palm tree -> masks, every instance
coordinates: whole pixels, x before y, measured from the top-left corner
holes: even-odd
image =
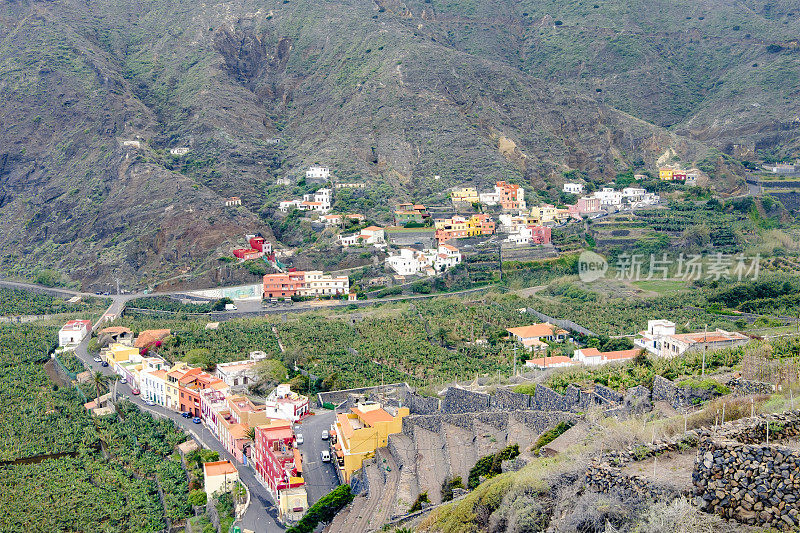
[[[256,436],[255,427],[248,427],[248,428],[245,433],[245,437],[247,437],[250,441],[255,442],[256,438]]]
[[[101,387],[105,386],[109,378],[103,374],[99,371],[95,371],[91,376],[89,381],[96,389],[96,398],[99,399]],[[99,401],[98,406],[99,408]]]

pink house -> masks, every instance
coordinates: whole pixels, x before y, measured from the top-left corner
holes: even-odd
[[[578,199],[576,206],[578,214],[582,215],[584,214],[595,213],[600,211],[600,201],[598,198],[585,196]]]

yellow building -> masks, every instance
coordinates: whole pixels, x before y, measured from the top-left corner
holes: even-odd
[[[661,168],[663,169],[659,169],[659,177],[661,180],[665,180],[669,181],[673,180],[674,171],[673,169],[665,168]]]
[[[119,343],[115,343],[110,345],[107,351],[105,352],[106,360],[112,368],[116,364],[132,361],[140,361],[139,349]]]
[[[165,391],[165,395],[166,407],[175,411],[179,411],[180,402],[179,393],[179,379],[183,377],[186,372],[189,368],[186,362],[176,361],[166,376]]]
[[[377,402],[365,402],[351,408],[351,412],[338,414],[335,423],[336,440],[333,446],[337,461],[344,483],[349,483],[352,474],[361,468],[364,460],[372,457],[378,448],[387,446],[389,434],[402,432],[402,419],[409,414],[409,409],[404,407],[397,409],[396,414],[392,415],[388,412]]]
[[[281,490],[278,497],[278,509],[282,520],[298,521],[303,515],[308,508],[307,492],[305,486],[300,486]],[[303,478],[290,478],[290,485],[303,482]]]
[[[460,188],[462,189],[454,190],[451,194],[451,198],[453,202],[463,202],[474,203],[479,201],[479,196],[477,190],[474,188]]]

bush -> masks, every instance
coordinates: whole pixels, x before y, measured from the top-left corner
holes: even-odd
[[[315,504],[311,507],[296,525],[287,529],[287,533],[312,533],[320,522],[327,523],[333,519],[336,513],[352,501],[354,497],[351,492],[349,485],[341,485],[323,497]]]
[[[419,494],[417,498],[414,503],[409,510],[409,513],[411,513],[422,510],[422,503],[431,503],[428,496],[427,491]]]
[[[463,489],[464,487],[462,479],[460,476],[453,477],[455,478],[446,477],[442,484],[441,489],[441,497],[443,502],[450,501],[453,499],[453,489],[458,488]]]
[[[550,443],[573,426],[575,422],[569,421],[563,421],[558,423],[555,427],[542,434],[533,446],[532,450],[535,454],[543,447]]]
[[[192,490],[189,494],[188,499],[188,503],[193,506],[202,506],[206,505],[207,501],[207,495],[205,491],[201,489],[197,490]]]
[[[480,484],[482,476],[489,478],[501,473],[501,465],[502,461],[516,458],[520,454],[518,444],[514,444],[505,448],[496,454],[492,454],[482,457],[470,471],[468,479],[468,487],[470,490],[475,489]]]
[[[377,298],[383,298],[389,296],[402,294],[402,288],[398,286],[394,287],[391,287],[380,290],[377,294]]]

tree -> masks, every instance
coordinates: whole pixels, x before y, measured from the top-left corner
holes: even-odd
[[[226,304],[232,304],[234,301],[227,297],[223,297],[223,298],[216,300],[211,308],[215,311],[224,311]]]
[[[108,377],[103,374],[99,371],[95,371],[90,378],[90,383],[95,387],[96,391],[96,398],[99,398],[100,394],[100,389],[106,385],[108,381]]]
[[[250,441],[255,442],[256,438],[256,436],[255,427],[251,426],[249,426],[245,433],[245,435]]]
[[[186,352],[185,359],[187,364],[195,366],[200,366],[207,370],[211,370],[215,367],[215,362],[210,350],[203,348],[194,348]]]
[[[276,359],[267,359],[256,364],[256,370],[261,380],[275,384],[284,382],[288,376],[288,371],[285,365],[280,361]]]
[[[302,374],[298,374],[298,375],[291,379],[289,383],[291,390],[299,394],[307,394],[309,386],[309,381],[308,377]]]

